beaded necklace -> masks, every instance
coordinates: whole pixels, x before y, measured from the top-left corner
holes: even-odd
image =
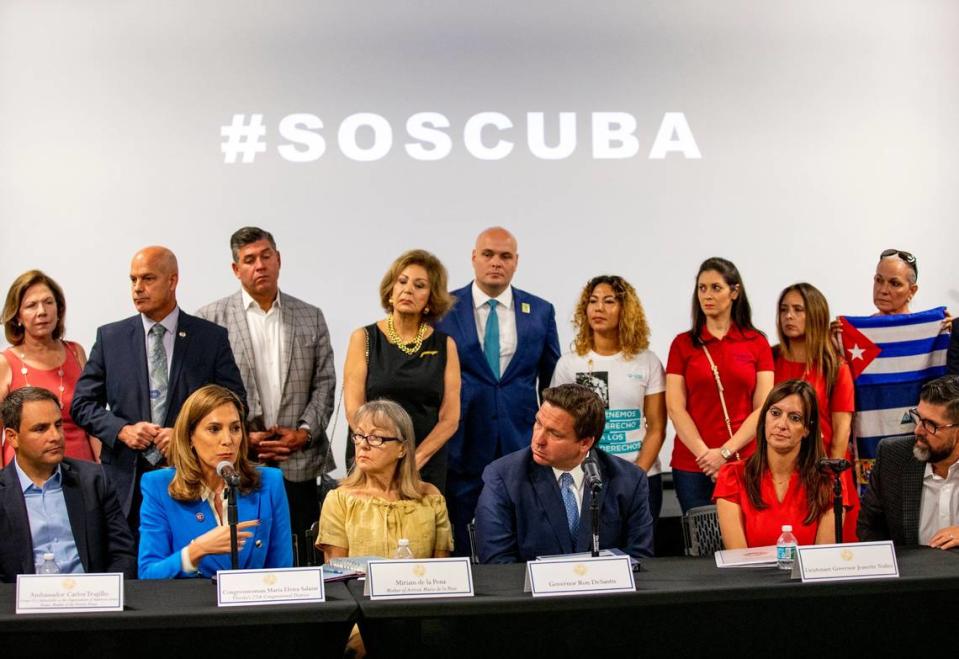
[[[405,343],[396,331],[392,312],[386,317],[387,331],[387,337],[398,349],[411,356],[417,353],[421,349],[428,327],[427,322],[421,322],[415,338],[412,344]]]
[[[64,376],[64,364],[69,357],[66,346],[64,343],[64,360],[57,369],[57,373],[59,377],[58,395],[61,407],[63,404],[63,394],[65,389],[63,380]],[[31,386],[28,378],[29,370],[26,363],[26,356],[23,351],[13,348],[14,352],[19,356],[21,363],[20,373],[24,378],[26,386]]]

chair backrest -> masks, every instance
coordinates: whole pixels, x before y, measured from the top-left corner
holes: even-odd
[[[304,534],[307,542],[306,550],[307,564],[310,566],[323,565],[324,559],[322,552],[317,551],[315,544],[318,536],[319,522],[314,522],[309,529],[306,530]]]
[[[468,523],[467,528],[470,547],[470,556],[472,564],[479,564],[479,561],[477,552],[475,530],[476,527],[475,518]]]
[[[299,555],[299,538],[297,533],[293,532],[292,534],[292,547],[293,567],[301,567]]]
[[[717,551],[723,548],[721,535],[715,505],[709,505],[690,509],[684,514],[682,527],[683,531],[685,552],[689,556],[711,556]]]

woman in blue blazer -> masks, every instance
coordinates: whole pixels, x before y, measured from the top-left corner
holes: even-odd
[[[278,469],[253,465],[247,458],[248,439],[242,419],[242,405],[234,393],[220,386],[208,385],[197,390],[184,403],[173,430],[168,459],[173,467],[145,473],[140,481],[143,499],[140,514],[139,577],[143,579],[164,579],[215,575],[217,570],[230,569],[230,539],[226,502],[223,498],[224,480],[217,474],[216,466],[226,460],[241,477],[237,499],[238,516],[239,568],[244,569],[288,567],[292,565],[292,547],[289,511],[281,473]]]

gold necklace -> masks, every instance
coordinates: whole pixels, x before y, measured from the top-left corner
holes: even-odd
[[[64,360],[57,369],[57,373],[59,377],[58,396],[61,407],[63,406],[63,394],[65,389],[64,384],[64,366],[68,357],[67,353],[67,349],[64,343]],[[19,357],[21,362],[21,367],[20,372],[24,379],[25,384],[27,387],[31,386],[28,378],[29,370],[26,363],[26,355],[24,351],[14,348],[14,350]]]
[[[411,345],[404,342],[395,329],[392,312],[386,317],[387,327],[387,336],[390,342],[394,344],[398,349],[411,356],[415,354],[421,349],[428,327],[427,322],[421,322],[415,338]]]

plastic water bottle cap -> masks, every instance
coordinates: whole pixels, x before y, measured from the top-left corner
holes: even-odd
[[[404,538],[400,538],[402,539],[399,539],[399,546],[408,546],[409,544],[409,540]]]
[[[55,557],[53,553],[43,553],[43,560],[46,561],[53,561]]]
[[[783,533],[787,532],[791,533],[793,529],[791,525],[783,525],[781,529]]]

